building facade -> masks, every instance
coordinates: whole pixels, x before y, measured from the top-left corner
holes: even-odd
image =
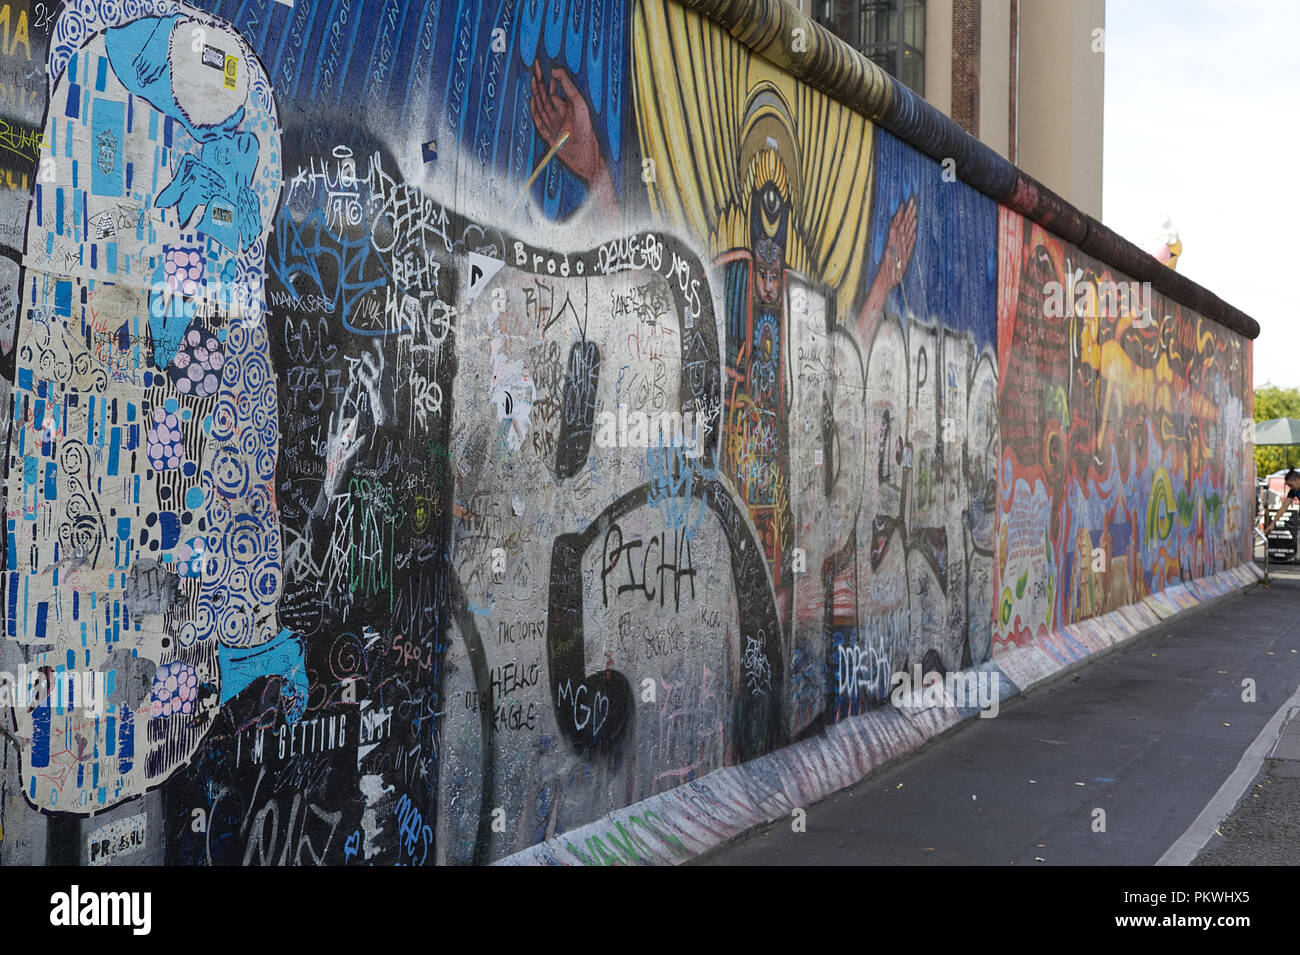
[[[1105,0],[788,0],[925,98],[978,138],[1089,214],[1101,217]]]

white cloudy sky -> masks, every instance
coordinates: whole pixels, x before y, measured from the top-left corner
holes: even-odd
[[[1256,319],[1263,329],[1254,349],[1255,383],[1300,387],[1300,306],[1294,288],[1300,280],[1297,246],[1300,241],[1300,0],[1106,0],[1103,222],[1143,248],[1150,250],[1166,216],[1171,217],[1185,247],[1177,269]]]

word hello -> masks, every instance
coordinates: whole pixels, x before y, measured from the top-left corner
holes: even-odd
[[[696,458],[700,455],[703,418],[691,412],[662,412],[649,414],[639,411],[629,412],[626,404],[619,404],[617,414],[607,411],[597,414],[597,431],[594,439],[597,446],[604,448],[625,447],[647,448],[652,447],[681,447],[688,458]]]
[[[955,707],[961,709],[980,709],[980,718],[991,718],[998,714],[1000,703],[1000,674],[995,671],[953,671],[943,675],[933,671],[923,675],[919,663],[913,665],[911,672],[899,671],[892,675],[890,701],[899,708]]]

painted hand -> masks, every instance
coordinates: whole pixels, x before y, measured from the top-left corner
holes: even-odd
[[[135,53],[131,64],[137,81],[141,86],[147,88],[160,79],[169,64],[169,49],[172,30],[179,25],[178,18],[167,18],[159,20],[154,24],[144,45]]]
[[[176,207],[179,224],[186,227],[197,209],[208,204],[214,196],[227,192],[228,183],[216,170],[204,164],[191,153],[183,157],[173,180],[159,194],[154,204],[158,208]]]
[[[360,363],[355,368],[354,382],[359,383],[366,393],[376,429],[384,425],[389,416],[384,398],[383,384],[385,361],[383,350],[379,341],[373,341],[374,353],[363,351],[360,357]]]
[[[884,306],[889,295],[901,282],[907,271],[915,246],[917,227],[917,208],[914,196],[901,205],[895,213],[889,227],[883,258],[871,285],[858,320],[859,336],[862,343],[871,343],[883,315]]]
[[[246,249],[261,235],[261,206],[257,197],[250,188],[238,188],[235,194],[235,216],[240,235],[240,249]]]
[[[539,62],[535,62],[532,79],[531,110],[536,129],[545,142],[552,147],[567,132],[569,136],[557,155],[571,171],[589,185],[606,170],[586,100],[563,69],[553,66],[549,88],[544,83]]]
[[[896,212],[890,225],[886,248],[880,270],[890,289],[900,284],[908,268],[915,246],[917,227],[917,212],[915,198],[910,198]]]

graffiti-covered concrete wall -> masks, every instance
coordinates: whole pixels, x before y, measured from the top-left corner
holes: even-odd
[[[731,36],[724,22],[668,0],[500,0],[496,2],[75,0],[59,7],[6,3],[1,19],[0,324],[7,428],[0,863],[343,864],[684,860],[712,839],[686,829],[663,800],[691,794],[699,821],[738,765],[764,783],[733,801],[756,818],[815,776],[822,790],[906,749],[949,715],[897,716],[897,673],[1021,673],[1002,663],[1088,620],[1227,573],[1247,560],[1250,339],[1135,281],[950,171],[938,158]],[[607,819],[608,838],[565,839]],[[835,751],[849,732],[867,749]]]
[[[996,641],[1017,645],[1065,625],[1135,603],[1174,584],[1212,575],[1251,558],[1252,475],[1246,429],[1253,410],[1249,341],[1152,292],[1018,215],[1003,209],[999,223],[999,327],[1001,464],[999,484]]]

